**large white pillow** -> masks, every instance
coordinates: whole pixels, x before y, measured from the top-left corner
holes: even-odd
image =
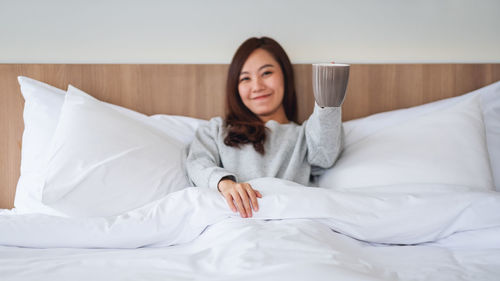
[[[59,89],[38,81],[25,77],[18,77],[21,91],[25,100],[23,116],[24,120],[24,129],[22,143],[22,149],[20,173],[20,177],[17,185],[14,204],[18,212],[23,213],[42,213],[55,214],[52,209],[48,208],[41,203],[43,177],[43,173],[47,150],[55,131],[66,91]]]
[[[136,112],[119,110],[100,101],[73,87],[69,86],[49,152],[42,195],[42,202],[65,215],[83,217],[108,216],[116,215],[141,206],[160,198],[168,193],[185,188],[188,184],[183,168],[183,144],[158,129],[155,121],[146,116]]]
[[[460,96],[449,98],[426,104],[409,108],[385,112],[346,122],[344,124],[346,135],[346,146],[368,136],[387,127],[395,125],[410,119],[418,117],[434,111],[446,108],[463,100],[475,95],[479,95],[484,124],[486,131],[486,140],[490,163],[493,173],[493,177],[497,191],[500,191],[500,144],[500,105],[500,80],[489,85],[466,94]]]
[[[23,135],[21,165],[21,174],[17,186],[14,204],[18,213],[41,213],[61,215],[61,213],[43,204],[42,199],[43,176],[48,150],[58,122],[66,91],[54,87],[31,78],[20,76],[18,79],[25,102],[24,113],[24,119],[25,127]],[[149,117],[158,129],[186,145],[190,143],[198,126],[208,121],[189,117],[169,115],[154,115]],[[105,104],[119,111],[128,112],[128,109],[107,103]]]
[[[494,185],[486,145],[484,124],[478,95],[470,95],[447,103],[442,102],[431,106],[422,106],[411,111],[401,110],[397,113],[383,114],[364,120],[358,120],[345,124],[346,136],[345,148],[333,168],[320,177],[320,186],[328,188],[349,188],[420,183],[454,185],[486,190],[493,189]]]

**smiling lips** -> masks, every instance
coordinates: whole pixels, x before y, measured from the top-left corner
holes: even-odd
[[[273,94],[264,94],[266,95],[262,95],[257,97],[251,98],[254,100],[261,100],[271,96]]]

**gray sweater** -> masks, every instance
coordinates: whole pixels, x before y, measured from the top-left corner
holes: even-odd
[[[274,177],[293,181],[303,185],[312,185],[312,176],[320,175],[323,169],[331,167],[337,158],[342,148],[343,138],[343,130],[341,120],[341,107],[321,108],[315,104],[314,113],[301,125],[291,122],[287,124],[281,124],[273,120],[266,122],[267,132],[267,138],[264,145],[265,155],[257,153],[251,144],[243,145],[239,148],[225,145],[224,140],[226,133],[223,120],[219,117],[212,118],[207,125],[199,127],[194,139],[189,148],[186,164],[187,173],[192,183],[197,186],[216,188],[220,180],[225,177],[230,177],[237,182],[245,182],[255,178],[264,177]]]

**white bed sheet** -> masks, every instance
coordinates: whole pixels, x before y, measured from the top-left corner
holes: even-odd
[[[260,179],[252,182],[263,194],[260,211],[251,219],[243,219],[228,210],[224,200],[217,192],[200,188],[192,188],[173,193],[149,205],[117,217],[75,219],[33,214],[21,215],[10,212],[0,212],[0,244],[9,246],[0,246],[0,280],[266,280],[497,280],[500,275],[500,196],[497,192],[471,191],[464,187],[422,185],[390,186],[361,190],[337,191],[302,187],[292,183],[275,179]],[[111,249],[78,249],[81,247],[103,247]],[[24,248],[19,246],[43,248]]]
[[[155,248],[123,249],[36,249],[12,247],[0,247],[0,275],[4,281],[25,280],[110,280],[306,280],[497,280],[500,275],[500,249],[468,248],[446,248],[433,245],[411,246],[377,246],[358,241],[341,234],[332,231],[322,223],[306,220],[274,220],[270,221],[229,219],[210,227],[193,242],[176,246]]]

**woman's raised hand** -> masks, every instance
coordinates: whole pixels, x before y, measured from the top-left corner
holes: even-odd
[[[219,190],[225,198],[229,206],[233,212],[238,211],[243,218],[252,217],[252,206],[254,211],[258,211],[258,205],[257,198],[263,198],[260,192],[252,188],[250,184],[246,183],[237,183],[230,179],[224,179],[219,182],[218,187]]]

